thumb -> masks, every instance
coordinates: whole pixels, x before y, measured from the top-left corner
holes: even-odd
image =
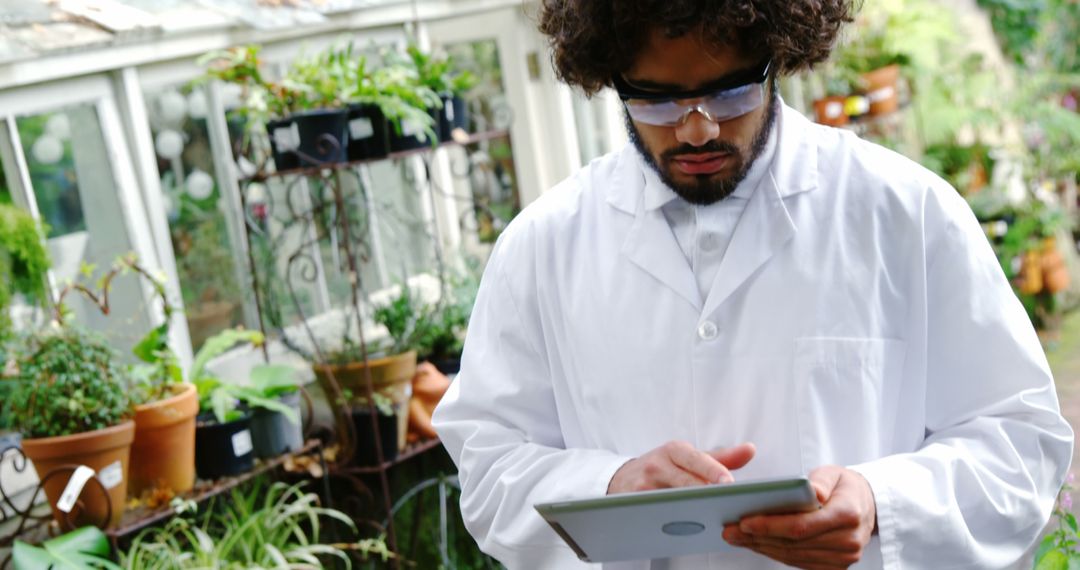
[[[744,443],[736,446],[709,451],[707,453],[730,470],[738,469],[746,465],[754,456],[756,452],[756,448],[753,443]]]
[[[836,489],[841,478],[842,470],[832,466],[822,466],[810,472],[808,478],[817,495],[820,504],[825,505],[831,498]]]

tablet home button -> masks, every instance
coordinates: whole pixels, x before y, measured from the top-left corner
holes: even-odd
[[[665,534],[676,536],[688,536],[698,534],[704,531],[705,527],[703,524],[689,521],[679,521],[675,522],[670,522],[663,525],[662,530]]]

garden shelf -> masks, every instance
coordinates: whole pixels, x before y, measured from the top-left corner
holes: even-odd
[[[325,490],[327,482],[326,466],[321,443],[316,440],[310,440],[299,450],[266,460],[257,460],[255,468],[243,474],[214,480],[197,480],[195,486],[192,490],[177,496],[178,498],[200,504],[210,499],[232,490],[260,476],[271,473],[281,468],[288,462],[303,456],[316,455],[322,468],[322,479]],[[104,530],[115,545],[121,539],[176,516],[171,506],[167,504],[153,509],[143,506],[126,510],[118,527]],[[324,493],[329,501],[329,493]]]
[[[32,499],[42,494],[40,483],[33,488],[19,493],[25,501],[27,497],[32,498],[24,508],[18,508],[14,497],[8,497],[0,484],[0,502],[5,508],[0,514],[0,548],[7,550],[17,539],[37,544],[59,533],[74,529],[60,529],[53,522],[52,514],[47,502],[37,502]],[[330,501],[328,471],[321,443],[317,440],[309,440],[301,449],[266,460],[257,461],[255,468],[245,473],[212,481],[198,480],[193,490],[176,496],[182,499],[200,504],[212,498],[232,490],[260,476],[275,472],[288,462],[304,456],[316,456],[322,471],[323,495]],[[104,530],[116,550],[120,540],[178,515],[169,504],[156,508],[140,507],[126,510],[118,526]],[[15,446],[4,450],[0,457],[15,452],[17,465],[24,468],[30,464]],[[0,570],[6,570],[10,562],[10,551],[0,552]],[[74,471],[72,466],[60,468],[43,476],[42,480],[62,471]],[[83,492],[99,492],[92,483]]]
[[[338,170],[347,169],[367,164],[390,160],[398,160],[415,156],[421,156],[429,154],[435,149],[449,146],[464,146],[490,140],[508,137],[510,132],[506,130],[493,130],[470,134],[463,138],[440,142],[438,145],[428,146],[416,149],[393,152],[384,157],[342,162],[325,163],[320,165],[269,172],[259,172],[241,179],[241,183],[246,182],[262,182],[277,177],[300,176],[317,176],[322,171],[327,169]]]
[[[377,466],[353,467],[347,469],[351,472],[358,474],[372,474],[377,473],[382,470],[387,470],[440,446],[441,442],[437,439],[431,439],[424,441],[415,443],[408,446],[402,451],[397,456],[394,460],[385,462],[381,465]]]

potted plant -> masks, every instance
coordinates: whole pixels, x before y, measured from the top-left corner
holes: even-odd
[[[269,104],[272,112],[279,118],[266,124],[271,137],[271,144],[275,146],[275,153],[291,152],[299,157],[300,165],[309,167],[344,162],[347,155],[347,112],[345,108],[343,76],[337,72],[332,52],[322,56],[298,60],[293,63],[280,83],[269,84]]]
[[[466,331],[479,284],[478,271],[474,269],[448,277],[446,290],[442,299],[434,306],[422,310],[424,317],[418,335],[418,341],[420,360],[430,362],[444,375],[458,374]]]
[[[413,44],[406,49],[412,64],[416,71],[419,83],[437,93],[443,103],[438,117],[440,141],[448,141],[454,139],[453,134],[456,129],[461,129],[461,136],[465,136],[468,126],[468,109],[464,95],[476,85],[476,77],[466,71],[454,72],[452,59],[446,55],[441,57],[426,53]]]
[[[249,343],[258,346],[264,341],[260,332],[237,329],[229,329],[207,340],[194,359],[190,376],[199,396],[199,414],[196,420],[195,464],[198,477],[206,479],[213,479],[247,472],[254,466],[254,448],[251,430],[251,414],[247,409],[240,407],[236,397],[221,381],[205,368],[210,361],[238,344]]]
[[[161,300],[164,311],[164,322],[149,332],[133,349],[134,354],[143,363],[132,367],[133,387],[131,394],[135,405],[135,436],[132,448],[131,477],[131,494],[139,496],[148,491],[166,489],[173,493],[181,493],[191,489],[195,481],[195,418],[198,412],[198,395],[195,385],[183,381],[182,371],[175,355],[168,346],[168,337],[174,308],[168,303],[164,283],[143,270],[143,275],[152,284]]]
[[[375,392],[373,398],[374,406],[359,405],[350,409],[350,418],[353,424],[358,444],[354,461],[358,466],[373,466],[379,464],[374,443],[376,439],[375,427],[378,429],[378,439],[383,455],[383,460],[389,462],[395,460],[401,446],[399,439],[405,435],[400,424],[401,415],[392,399],[380,392]],[[372,409],[375,415],[373,422]]]
[[[817,123],[836,127],[848,125],[850,118],[847,101],[858,88],[858,75],[851,70],[830,60],[823,65],[818,75],[823,85],[824,91],[824,96],[815,100],[813,104]]]
[[[395,63],[372,71],[372,88],[386,97],[385,104],[381,108],[393,127],[390,133],[390,147],[392,152],[408,151],[437,145],[439,141],[439,117],[441,113],[442,101],[434,91],[420,83],[416,71],[403,63]]]
[[[272,82],[264,78],[259,57],[260,47],[255,44],[243,47],[211,52],[200,58],[199,63],[209,68],[205,77],[240,85],[244,91],[244,114],[248,116],[248,129],[265,128],[269,137],[276,168],[281,171],[307,166],[317,166],[345,161],[346,152],[346,116],[341,98],[342,86],[319,58],[295,61],[280,82]]]
[[[116,524],[123,513],[126,497],[130,451],[135,433],[129,390],[131,382],[127,372],[118,362],[118,357],[103,339],[71,326],[56,326],[51,329],[27,336],[17,352],[12,390],[4,404],[15,426],[23,435],[22,448],[44,481],[44,490],[53,508],[54,516],[62,525],[67,520],[78,526],[101,523],[110,511],[109,524]],[[108,497],[93,492],[83,493],[69,517],[57,506],[71,473],[49,477],[50,472],[69,465],[85,465],[94,470]]]
[[[425,312],[416,294],[407,286],[402,286],[399,294],[388,303],[375,308],[374,321],[385,327],[388,333],[384,340],[370,344],[366,364],[362,348],[350,335],[351,318],[345,314],[346,326],[340,345],[324,352],[326,362],[313,364],[313,372],[326,394],[334,394],[329,378],[334,378],[347,397],[346,405],[352,408],[370,408],[376,404],[368,399],[368,387],[366,379],[370,373],[372,394],[380,394],[391,402],[398,424],[396,450],[403,449],[406,443],[409,397],[412,379],[417,369],[417,350],[428,326]],[[371,442],[359,441],[360,448]],[[384,448],[383,452],[386,456],[390,451]],[[311,360],[312,355],[304,355]]]
[[[869,114],[873,116],[885,115],[896,111],[899,106],[899,91],[898,84],[901,74],[901,69],[909,63],[908,55],[891,51],[888,46],[887,25],[880,27],[867,27],[858,31],[854,36],[856,40],[840,48],[838,56],[838,65],[847,71],[857,74],[859,90],[869,99]]]
[[[256,455],[261,458],[275,457],[284,453],[296,451],[303,447],[303,437],[300,421],[301,414],[299,385],[295,368],[283,365],[263,365],[254,366],[250,375],[250,386],[229,385],[229,390],[252,411],[251,425],[253,442]]]

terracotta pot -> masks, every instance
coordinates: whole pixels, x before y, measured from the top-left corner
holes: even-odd
[[[845,106],[846,96],[832,96],[814,101],[814,106],[816,117],[816,121],[821,124],[829,126],[842,126],[849,123],[849,117],[845,111]]]
[[[405,353],[385,358],[370,360],[367,367],[362,363],[353,363],[345,365],[314,365],[313,369],[316,377],[326,394],[331,395],[335,392],[329,387],[331,372],[342,390],[351,393],[350,404],[367,407],[367,388],[364,370],[369,367],[372,381],[372,390],[387,397],[393,402],[398,418],[398,448],[404,450],[408,424],[408,403],[411,390],[411,383],[417,368],[417,354],[414,350]]]
[[[1029,295],[1035,295],[1039,293],[1043,290],[1044,285],[1043,281],[1042,264],[1040,252],[1036,250],[1029,250],[1023,254],[1020,276],[1020,282],[1019,289],[1021,293]]]
[[[867,73],[862,75],[863,82],[866,87],[866,95],[870,102],[869,114],[873,116],[883,115],[895,112],[899,106],[898,84],[901,68],[897,63]]]
[[[175,494],[191,490],[195,481],[195,420],[199,406],[196,387],[192,384],[181,384],[176,387],[175,395],[159,401],[136,407],[135,423],[136,428],[131,461],[131,492],[133,496],[141,496],[145,491],[160,488],[171,489]]]
[[[199,347],[211,336],[229,327],[232,323],[232,317],[237,303],[215,301],[203,303],[187,311],[186,318],[193,347]]]
[[[1057,247],[1056,239],[1052,238],[1044,239],[1041,260],[1042,279],[1045,290],[1052,294],[1063,291],[1069,287],[1070,277],[1064,259]]]
[[[24,439],[22,443],[24,452],[33,463],[39,477],[46,478],[49,473],[62,467],[88,466],[98,472],[98,479],[108,492],[107,500],[97,483],[89,482],[85,485],[77,503],[70,514],[70,520],[75,526],[98,525],[104,520],[111,504],[111,516],[108,521],[108,526],[115,526],[122,516],[126,500],[130,450],[135,434],[135,423],[130,420],[116,426],[73,435],[44,438]],[[73,471],[65,470],[45,481],[44,488],[55,518],[63,527],[66,516],[55,508]]]

